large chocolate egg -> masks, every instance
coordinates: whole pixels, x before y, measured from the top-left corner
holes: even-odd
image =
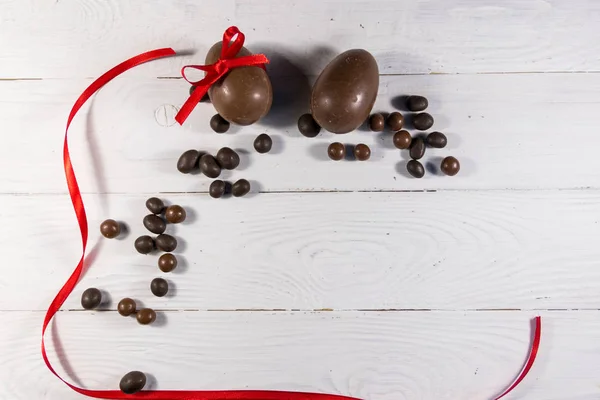
[[[365,50],[359,49],[345,51],[339,55],[327,65],[318,78],[313,87],[311,98],[311,104],[312,116],[321,127],[333,133],[347,133],[356,129],[367,119],[377,97],[379,82],[378,66],[373,56]]]
[[[210,87],[208,93],[211,101],[217,111],[223,118],[231,123],[246,126],[254,123],[267,114],[271,107],[273,96],[271,83],[266,71],[257,66],[232,68],[225,76]],[[206,64],[213,64],[219,59],[223,42],[219,42],[212,46],[206,57]],[[243,46],[235,58],[252,54]]]

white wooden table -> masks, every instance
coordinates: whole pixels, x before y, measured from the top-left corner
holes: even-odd
[[[82,399],[50,374],[40,357],[40,329],[46,308],[79,259],[80,242],[62,171],[62,133],[71,104],[94,77],[137,53],[166,46],[194,54],[158,61],[133,69],[104,88],[74,121],[69,142],[90,218],[92,265],[47,334],[52,362],[70,381],[91,389],[116,388],[123,373],[137,368],[150,374],[152,389],[264,389],[330,392],[370,399],[490,399],[509,383],[522,366],[529,346],[531,317],[542,314],[545,324],[539,358],[529,375],[509,399],[600,399],[600,134],[600,3],[596,1],[343,0],[283,1],[248,0],[176,1],[0,1],[0,116],[3,143],[0,147],[0,201],[2,257],[0,283],[0,399]],[[419,93],[428,97],[436,128],[448,134],[448,148],[428,151],[424,161],[438,163],[442,156],[455,155],[463,164],[455,179],[429,173],[419,181],[404,173],[407,154],[392,148],[391,135],[357,131],[342,137],[346,143],[368,143],[373,152],[370,162],[330,162],[323,155],[335,136],[324,132],[314,140],[301,137],[294,124],[307,108],[306,97],[312,81],[335,54],[350,48],[366,48],[376,56],[382,76],[376,110],[391,112],[397,96]],[[207,126],[214,107],[200,103],[183,128],[173,123],[173,110],[185,102],[189,85],[178,76],[181,65],[203,62],[207,49],[234,23],[247,34],[247,48],[267,53],[277,100],[270,116],[261,123],[217,136]],[[144,199],[154,195],[188,208],[188,222],[170,229],[182,242],[177,252],[183,265],[168,277],[174,294],[162,299],[151,296],[148,282],[160,274],[155,257],[136,254],[132,240],[143,233]],[[213,152],[224,145],[243,150],[240,169],[224,174],[226,179],[248,178],[254,190],[247,198],[213,200],[206,193],[210,179],[179,174],[174,167],[179,154],[190,147]],[[126,295],[160,311],[157,326],[142,326],[115,313],[116,302]],[[90,285],[108,292],[111,300],[103,311],[81,311],[79,294]],[[127,222],[131,230],[124,240],[102,241],[97,225],[108,217]],[[264,131],[275,141],[272,154],[258,155],[251,142]]]

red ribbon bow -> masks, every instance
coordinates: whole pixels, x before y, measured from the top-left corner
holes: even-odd
[[[245,36],[236,26],[231,26],[223,33],[223,42],[220,57],[215,64],[205,65],[187,65],[182,68],[181,73],[184,79],[196,87],[175,117],[175,119],[181,126],[211,86],[220,79],[233,68],[248,66],[261,66],[264,70],[264,64],[269,62],[268,58],[263,54],[258,54],[234,58],[244,45]],[[186,68],[190,68],[205,71],[207,75],[199,81],[191,81],[186,77],[185,72]]]

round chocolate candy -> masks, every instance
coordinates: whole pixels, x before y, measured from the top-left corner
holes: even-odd
[[[298,128],[301,134],[307,137],[312,138],[317,136],[320,132],[321,128],[310,113],[308,113],[301,116],[298,121]]]
[[[370,130],[376,132],[380,132],[384,130],[385,126],[385,119],[383,115],[379,113],[375,113],[370,116],[369,120],[369,124]]]
[[[221,172],[221,168],[216,159],[212,155],[208,154],[204,154],[200,159],[200,164],[199,162],[201,172],[210,178],[217,178]]]
[[[137,312],[136,316],[137,322],[143,325],[147,325],[150,324],[155,321],[156,317],[156,315],[155,311],[149,308],[143,308]]]
[[[407,109],[414,112],[421,111],[425,110],[428,106],[428,99],[422,96],[414,95],[413,96],[409,96],[407,100]]]
[[[215,114],[210,120],[210,127],[217,133],[223,133],[227,132],[230,127],[230,123],[226,120],[219,114]]]
[[[209,100],[208,94],[207,91],[199,101],[200,102],[208,102]],[[189,90],[189,95],[191,96],[194,91],[195,91],[197,87],[192,85]]]
[[[434,120],[432,116],[430,114],[426,113],[421,113],[414,115],[412,118],[413,125],[415,129],[423,131],[430,129],[433,125],[434,124]]]
[[[425,152],[425,147],[426,149],[425,143],[421,137],[416,137],[412,142],[410,149],[410,157],[415,160],[421,159],[424,156]]]
[[[371,154],[370,148],[366,145],[361,143],[357,144],[354,148],[354,155],[357,160],[361,161],[365,161],[369,159]]]
[[[405,130],[400,130],[394,134],[393,139],[394,146],[399,149],[407,149],[411,146],[412,138],[409,132]]]
[[[409,160],[406,167],[410,175],[416,178],[421,178],[424,176],[425,172],[424,166],[418,161],[413,159],[414,160]]]
[[[217,152],[216,157],[217,162],[222,169],[232,170],[238,167],[240,162],[240,158],[237,152],[228,147],[223,147]]]
[[[161,234],[157,236],[155,240],[156,246],[159,250],[166,252],[170,252],[174,251],[177,247],[177,242],[176,238],[168,234]]]
[[[164,253],[166,254],[161,255],[158,260],[158,266],[161,271],[166,273],[170,272],[176,268],[177,266],[177,259],[173,254],[169,253]]]
[[[84,309],[93,309],[97,307],[101,304],[102,299],[102,295],[99,289],[93,288],[88,288],[82,293],[81,300],[81,304]]]
[[[272,146],[272,140],[270,136],[264,133],[257,136],[254,142],[254,147],[257,152],[262,154],[267,153],[271,150]]]
[[[160,216],[153,214],[149,214],[144,217],[143,222],[144,227],[153,233],[158,234],[163,233],[166,229],[166,224],[164,220]]]
[[[239,179],[239,180],[235,182],[232,186],[232,195],[235,197],[241,197],[249,193],[251,188],[250,182],[248,180],[244,179]]]
[[[193,149],[185,151],[178,160],[177,164],[177,168],[180,172],[185,174],[189,173],[198,168],[198,163],[201,155],[199,151]]]
[[[119,386],[121,391],[126,394],[133,394],[138,392],[142,390],[146,383],[146,377],[144,373],[139,371],[131,371],[121,378]]]
[[[391,130],[391,131],[396,132],[401,130],[404,124],[404,118],[402,114],[398,112],[393,112],[388,116],[387,121],[387,123]]]
[[[118,313],[123,316],[129,316],[136,312],[136,304],[134,300],[130,298],[124,298],[118,303],[117,310],[118,308]]]
[[[165,207],[164,203],[161,199],[154,197],[150,197],[146,202],[146,206],[149,211],[154,214],[159,214],[163,212]]]
[[[153,238],[147,235],[144,235],[137,238],[134,243],[134,246],[137,251],[142,254],[147,254],[153,251],[155,247],[155,243]]]
[[[112,219],[108,219],[104,221],[103,221],[100,226],[100,231],[103,236],[110,239],[115,238],[119,235],[121,230],[120,228],[120,224],[116,221]]]
[[[165,217],[168,222],[174,224],[183,222],[186,218],[186,212],[184,208],[178,205],[172,205],[168,207],[167,206],[165,213]]]
[[[443,133],[439,132],[436,131],[431,133],[427,136],[426,141],[428,145],[434,148],[444,148],[447,144],[447,138]]]
[[[154,295],[158,297],[162,297],[166,295],[168,292],[168,283],[165,279],[161,278],[156,278],[151,281],[150,287],[151,291]]]
[[[223,196],[225,192],[226,188],[226,184],[224,181],[220,180],[215,180],[210,184],[209,191],[209,195],[214,198],[219,198]]]
[[[453,176],[457,174],[460,170],[460,164],[458,160],[454,157],[451,156],[447,157],[442,160],[440,168],[443,173],[449,176]]]
[[[333,142],[335,143],[331,143],[328,147],[328,155],[330,159],[337,161],[341,160],[345,157],[346,151],[345,147],[342,143],[338,142]]]

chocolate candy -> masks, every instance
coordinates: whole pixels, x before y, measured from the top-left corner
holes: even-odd
[[[433,126],[434,122],[433,118],[430,114],[426,113],[421,113],[414,115],[412,118],[413,125],[415,129],[423,131],[429,129]]]
[[[216,159],[221,168],[229,170],[232,170],[238,167],[240,162],[240,157],[235,151],[228,147],[223,147],[218,151],[216,155]]]
[[[376,132],[380,132],[384,130],[385,126],[385,119],[383,115],[379,113],[376,113],[371,115],[369,119],[369,126],[371,130],[372,131]]]
[[[370,148],[366,145],[361,143],[355,146],[354,151],[355,158],[360,161],[365,161],[369,159],[371,154]]]
[[[257,152],[262,154],[267,153],[271,150],[272,146],[272,140],[270,136],[264,133],[257,136],[254,142],[254,147]]]
[[[134,246],[137,251],[142,254],[147,254],[154,250],[155,246],[154,239],[148,235],[144,235],[137,238],[134,243]]]
[[[131,371],[121,378],[119,386],[121,391],[126,394],[133,394],[138,392],[142,390],[146,383],[146,378],[145,374],[139,371]]]
[[[174,224],[183,222],[186,218],[186,212],[184,208],[178,205],[172,205],[168,207],[167,208],[165,212],[165,217],[168,222]]]
[[[208,94],[215,108],[226,120],[239,125],[251,125],[267,114],[271,107],[273,96],[272,86],[268,75],[264,69],[258,66],[243,67],[231,69],[225,76],[210,87]],[[217,62],[221,54],[222,40],[211,47],[206,57],[205,64],[212,64]],[[243,46],[235,57],[244,57],[252,54]]]
[[[166,254],[161,255],[158,260],[158,266],[161,271],[166,273],[170,272],[177,267],[177,259],[173,254],[169,253],[164,253]]]
[[[223,133],[227,132],[230,126],[230,123],[226,120],[219,114],[216,114],[211,118],[210,123],[210,127],[217,133]]]
[[[219,198],[223,196],[225,192],[226,188],[226,184],[224,181],[220,180],[215,180],[210,184],[209,191],[209,195],[214,198]]]
[[[421,178],[424,176],[425,172],[424,166],[418,161],[413,159],[414,160],[409,160],[406,167],[409,174],[416,178]]]
[[[154,214],[158,214],[162,213],[165,207],[163,201],[158,198],[154,197],[150,197],[146,202],[146,206],[149,211]]]
[[[301,134],[305,136],[310,138],[315,137],[320,133],[321,127],[313,118],[312,114],[308,113],[301,116],[298,121],[298,128]]]
[[[165,279],[161,278],[156,278],[151,281],[151,283],[150,288],[152,293],[157,297],[161,297],[165,296],[168,292],[168,283]]]
[[[237,181],[232,185],[232,195],[235,197],[240,197],[245,195],[250,192],[251,187],[249,181],[245,179],[241,179]]]
[[[150,324],[155,321],[156,317],[156,314],[154,310],[147,308],[143,308],[137,312],[136,316],[137,322],[143,325],[147,325]]]
[[[221,168],[216,159],[212,155],[208,154],[204,154],[200,159],[200,164],[199,162],[201,172],[207,176],[211,178],[217,178],[221,172]]]
[[[460,170],[460,164],[458,160],[454,157],[451,156],[447,157],[442,160],[440,168],[443,173],[449,176],[453,176],[457,174]]]
[[[409,96],[407,100],[407,106],[408,110],[415,112],[417,111],[421,111],[425,110],[428,106],[428,101],[425,97],[416,95],[412,96]]]
[[[118,304],[117,309],[119,314],[123,316],[129,316],[136,312],[136,304],[134,300],[130,298],[123,298]]]
[[[387,121],[387,123],[390,128],[393,132],[396,132],[401,130],[404,124],[404,118],[402,114],[398,112],[393,112],[388,116]]]
[[[424,156],[425,152],[425,144],[422,138],[418,137],[416,139],[412,140],[412,143],[410,149],[410,157],[415,160],[421,159]]]
[[[377,63],[371,54],[365,50],[359,49],[353,49],[340,54],[328,64],[317,79],[313,87],[311,97],[311,110],[313,118],[320,126],[333,133],[345,133],[355,130],[368,118],[377,96],[379,84],[379,75]]]
[[[432,132],[427,136],[426,141],[428,145],[434,148],[444,148],[447,144],[447,138],[443,133],[439,132]]]
[[[99,289],[93,288],[88,288],[82,293],[81,300],[81,304],[84,309],[93,309],[97,307],[101,304],[102,299],[102,295]]]
[[[412,138],[409,132],[405,130],[400,130],[394,134],[393,139],[394,146],[399,149],[407,149],[411,146]]]
[[[100,231],[103,236],[110,239],[115,238],[120,234],[120,224],[114,220],[112,219],[108,219],[104,221],[103,221],[100,226]]]
[[[331,143],[328,147],[328,155],[330,159],[337,161],[341,160],[345,157],[346,151],[345,147],[342,143],[338,142],[333,142],[335,143]]]
[[[207,91],[199,101],[200,102],[208,102],[209,100],[208,94]],[[194,91],[196,90],[196,86],[194,86],[192,85],[189,90],[189,95],[191,96]]]
[[[168,234],[159,234],[155,240],[156,246],[159,250],[166,252],[170,252],[174,251],[177,247],[177,242],[176,238]]]
[[[201,155],[199,151],[193,149],[185,151],[178,160],[177,164],[177,168],[180,172],[185,174],[189,173],[198,168],[198,163]]]
[[[164,220],[160,217],[154,214],[149,214],[144,217],[143,222],[144,227],[153,233],[158,234],[163,233],[166,229],[166,224]]]

